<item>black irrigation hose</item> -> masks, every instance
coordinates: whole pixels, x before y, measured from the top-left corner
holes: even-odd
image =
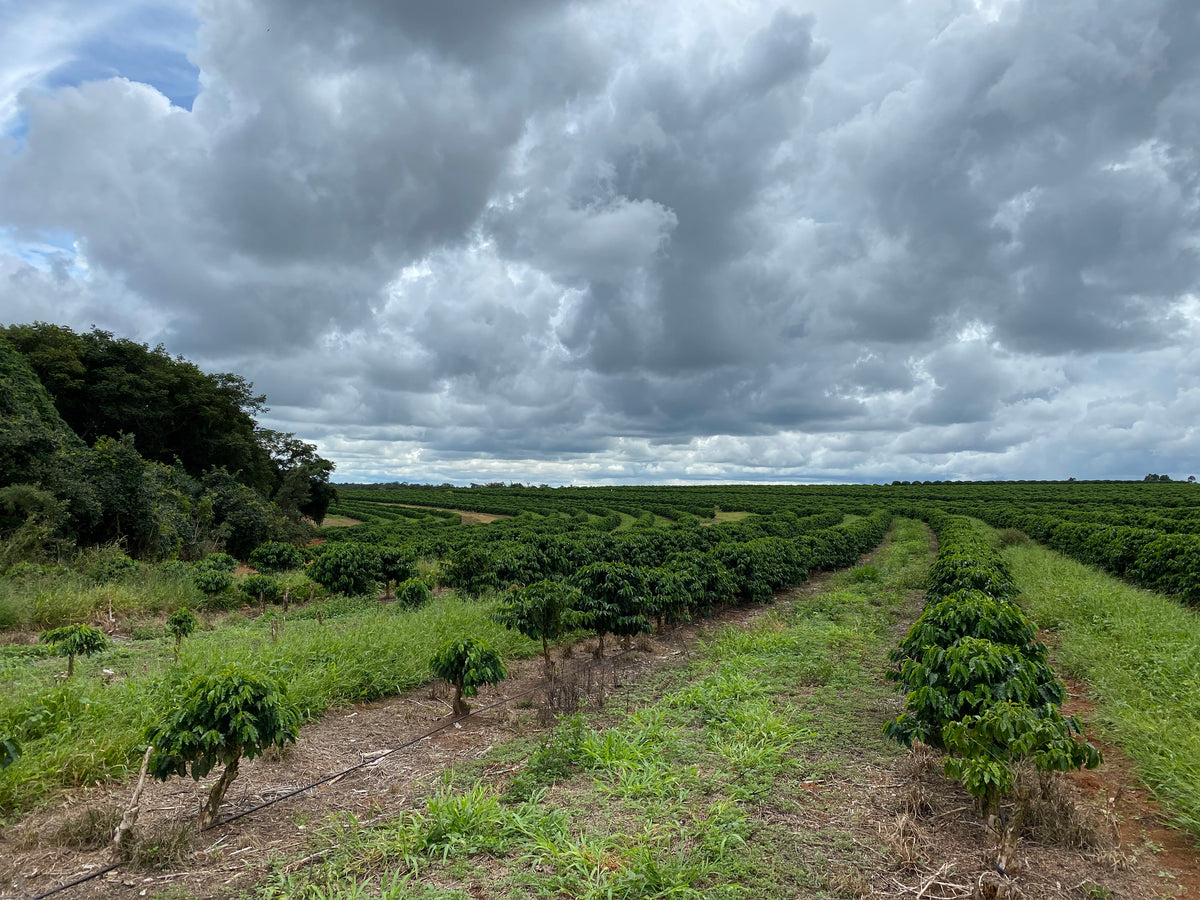
[[[102,869],[90,873],[31,898],[28,900],[41,900],[98,877],[111,871],[118,868],[119,864],[113,863]]]
[[[339,772],[330,774],[315,782],[280,795],[201,829],[201,833],[216,827],[229,824],[251,814],[378,762],[397,752],[408,748],[466,719],[545,689],[550,682],[544,679],[534,687],[472,711],[463,716],[455,717],[369,761],[365,760]],[[105,867],[38,895],[28,898],[28,900],[42,900],[70,888],[87,882],[118,868],[120,863],[112,863]],[[633,652],[635,648],[630,648],[591,663],[581,668],[578,672],[586,672]],[[673,634],[683,626],[677,625],[666,634]],[[812,576],[810,571],[804,580]]]
[[[442,731],[467,719],[545,689],[551,681],[544,678],[534,687],[471,711],[465,715],[455,717],[369,761],[365,760],[341,771],[328,775],[317,781],[271,799],[200,829],[200,833],[228,824],[265,808],[376,763],[395,753],[408,748]],[[117,869],[121,863],[112,863],[107,866],[40,894],[28,898],[28,900],[43,900],[70,888],[87,882]],[[580,672],[586,672],[633,652],[631,648],[581,667]],[[672,634],[682,626],[677,626],[666,634]]]

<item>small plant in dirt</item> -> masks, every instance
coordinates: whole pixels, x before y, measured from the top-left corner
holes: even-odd
[[[194,613],[186,607],[181,607],[168,618],[166,625],[168,632],[175,638],[174,653],[177,660],[183,639],[195,632],[198,626],[198,621]]]
[[[268,541],[255,549],[248,558],[248,564],[260,572],[270,574],[298,568],[304,565],[306,559],[306,555],[303,550],[289,543],[277,541]]]
[[[340,542],[330,546],[312,562],[308,571],[310,579],[328,590],[350,595],[359,595],[373,592],[381,576],[381,564],[377,548],[371,545],[349,542]]]
[[[541,640],[545,670],[549,674],[553,669],[548,642],[555,641],[567,631],[579,626],[580,616],[577,607],[581,597],[579,590],[562,582],[542,580],[521,589],[510,590],[495,616],[496,621],[523,634],[533,640]]]
[[[199,826],[203,829],[215,822],[223,797],[237,776],[239,762],[243,757],[251,759],[273,746],[281,748],[298,737],[299,713],[286,699],[283,683],[271,678],[260,676],[234,666],[228,666],[218,672],[199,676],[192,680],[164,720],[147,731],[147,740],[154,748],[148,771],[154,778],[165,781],[169,776],[190,774],[195,781],[203,778],[219,763],[225,767],[201,809]]]
[[[447,642],[435,654],[431,663],[431,670],[433,675],[450,683],[455,689],[453,707],[455,716],[466,716],[471,709],[464,698],[476,696],[479,685],[495,685],[507,677],[507,671],[498,652],[482,641],[466,638]]]
[[[275,604],[281,601],[283,593],[283,588],[277,580],[269,576],[260,574],[247,575],[240,583],[240,589],[245,596],[252,601],[256,600],[261,608],[268,603]]]
[[[409,578],[399,584],[395,591],[398,604],[405,608],[417,608],[432,600],[432,592],[422,578]]]
[[[1084,768],[1097,768],[1102,756],[1094,746],[1075,737],[1082,734],[1076,719],[1062,715],[1057,709],[1046,712],[1036,710],[1025,704],[1004,701],[991,706],[981,714],[948,723],[943,729],[943,742],[951,754],[945,761],[946,775],[961,780],[967,789],[981,804],[989,827],[998,835],[997,864],[1002,871],[1010,869],[1015,855],[1016,845],[1028,809],[1032,786],[1029,777],[1020,778],[1019,765],[1029,760],[1039,773],[1062,772]],[[1013,810],[1006,816],[1001,816],[1001,801],[1007,797],[1014,799]]]
[[[91,656],[104,650],[107,646],[107,640],[103,632],[85,624],[76,624],[57,628],[43,632],[40,637],[40,642],[51,646],[55,653],[61,656],[65,655],[68,659],[67,678],[73,675],[75,659],[78,656]]]

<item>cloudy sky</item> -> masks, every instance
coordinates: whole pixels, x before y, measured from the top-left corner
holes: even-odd
[[[316,443],[343,480],[596,482],[698,480],[888,481],[898,479],[1200,476],[1200,7],[1194,0],[540,0],[9,0],[0,6],[0,321],[95,325],[252,379],[272,407],[266,423]]]

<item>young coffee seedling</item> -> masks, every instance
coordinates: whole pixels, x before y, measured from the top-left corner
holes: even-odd
[[[476,696],[478,685],[495,684],[508,677],[501,655],[484,642],[468,638],[448,641],[435,655],[431,663],[432,675],[451,683],[455,688],[453,707],[455,716],[465,716],[471,710],[464,698]]]
[[[156,779],[165,780],[172,775],[190,774],[195,781],[203,778],[219,763],[225,767],[201,809],[199,825],[202,829],[214,823],[224,795],[237,776],[239,759],[259,756],[271,745],[282,747],[298,738],[299,714],[286,700],[282,683],[229,665],[217,673],[197,676],[174,705],[164,721],[148,730],[147,741],[155,748],[149,764],[149,773]]]
[[[67,678],[73,676],[75,656],[89,656],[100,652],[107,647],[107,640],[101,631],[85,624],[75,624],[54,629],[43,632],[40,637],[41,643],[50,644],[58,655],[66,655],[68,659]]]
[[[183,638],[192,634],[198,626],[198,622],[193,612],[185,607],[181,607],[168,618],[166,625],[168,632],[175,638],[174,653],[177,660],[178,658]]]

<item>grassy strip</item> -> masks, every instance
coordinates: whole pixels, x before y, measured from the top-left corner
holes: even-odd
[[[522,771],[503,788],[473,777],[488,760],[513,758],[513,748],[498,747],[489,759],[458,771],[418,809],[367,829],[348,815],[323,829],[312,852],[324,854],[316,866],[294,874],[285,865],[256,892],[259,898],[464,898],[477,895],[606,898],[794,897],[836,888],[837,873],[862,869],[864,848],[845,833],[797,832],[782,821],[813,779],[847,771],[899,753],[880,733],[895,692],[879,678],[894,624],[910,591],[919,588],[930,561],[927,534],[920,522],[898,520],[890,543],[875,563],[836,576],[825,589],[760,618],[748,629],[725,628],[698,649],[686,666],[660,672],[640,682],[632,711],[604,722],[571,717],[529,756]]]
[[[64,683],[57,678],[63,662],[29,653],[0,656],[0,672],[6,687],[0,698],[0,733],[14,735],[23,743],[23,754],[15,764],[0,771],[0,816],[12,817],[46,797],[54,788],[125,776],[135,757],[147,726],[158,719],[171,686],[232,662],[282,677],[306,719],[313,719],[334,705],[377,698],[410,689],[429,679],[429,660],[439,644],[453,636],[471,636],[485,639],[507,657],[534,655],[541,646],[491,621],[493,601],[466,601],[447,594],[415,611],[379,607],[373,600],[367,609],[322,623],[292,618],[275,637],[268,622],[240,619],[243,625],[198,633],[186,641],[179,662],[174,665],[166,641],[137,642],[77,663],[77,676]],[[107,682],[99,678],[102,667],[117,673]]]
[[[1091,718],[1100,724],[1106,738],[1119,744],[1136,762],[1141,775],[1180,826],[1200,838],[1200,616],[1164,595],[1143,591],[1031,542],[1008,547],[1004,552],[1022,592],[1021,601],[1043,629],[1057,633],[1057,657],[1072,675],[1088,682],[1090,695],[1098,704]]]

